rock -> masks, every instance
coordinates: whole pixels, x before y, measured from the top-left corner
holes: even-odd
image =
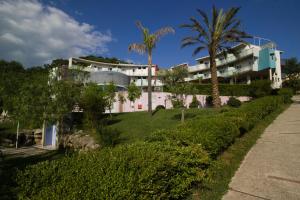
[[[83,135],[82,133],[78,134],[78,131],[77,133],[63,136],[61,139],[61,143],[64,148],[69,148],[75,150],[81,151],[85,151],[94,150],[100,148],[100,145],[96,143],[96,142],[93,137],[92,137],[89,135]]]
[[[34,134],[42,134],[42,129],[35,129],[34,132]]]
[[[14,143],[12,139],[5,138],[3,139],[2,140],[2,144],[7,145],[13,144]]]

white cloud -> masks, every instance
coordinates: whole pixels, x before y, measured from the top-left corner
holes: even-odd
[[[44,5],[37,0],[0,0],[0,58],[8,60],[16,60],[29,67],[35,65],[43,64],[57,58],[67,58],[73,56],[78,56],[90,54],[102,54],[108,51],[107,44],[113,40],[110,31],[102,32],[96,31],[93,26],[86,23],[80,23],[70,16],[61,10],[51,6]]]

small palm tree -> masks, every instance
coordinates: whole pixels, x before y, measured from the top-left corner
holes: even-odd
[[[135,51],[138,53],[143,54],[147,53],[148,55],[148,112],[152,114],[152,88],[151,84],[152,76],[151,78],[152,58],[152,52],[154,48],[155,48],[158,41],[161,37],[169,33],[173,33],[175,32],[173,28],[169,27],[164,27],[153,33],[150,33],[148,28],[143,27],[143,26],[139,20],[136,24],[138,28],[142,31],[143,40],[142,43],[134,43],[129,45],[129,51]]]
[[[221,101],[219,95],[216,61],[215,60],[218,53],[223,53],[226,58],[227,52],[231,53],[235,53],[231,47],[232,44],[237,43],[248,43],[243,39],[252,37],[240,30],[240,20],[236,18],[236,14],[237,14],[240,8],[235,7],[231,8],[227,11],[223,11],[223,9],[217,9],[213,5],[212,12],[212,16],[210,19],[207,14],[201,10],[197,9],[197,11],[203,20],[199,22],[196,18],[192,17],[190,18],[191,24],[184,24],[180,27],[189,28],[193,32],[195,32],[195,35],[187,37],[182,40],[182,47],[193,45],[198,45],[192,54],[194,55],[198,54],[201,50],[207,49],[210,57],[210,66],[212,89],[213,105],[218,109],[221,105]]]

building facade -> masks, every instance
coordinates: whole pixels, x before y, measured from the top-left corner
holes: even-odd
[[[219,82],[228,83],[245,83],[250,84],[252,80],[264,79],[268,79],[272,81],[272,87],[277,88],[281,87],[282,82],[281,73],[281,60],[280,56],[282,52],[276,49],[276,45],[273,43],[268,43],[264,45],[242,44],[233,47],[235,54],[229,53],[225,56],[221,53],[218,54],[216,60],[217,70],[217,74]],[[188,68],[189,76],[185,81],[194,82],[207,82],[211,79],[210,66],[210,56],[200,58],[196,59],[197,64],[192,66],[188,66],[188,64],[184,64]]]
[[[100,85],[104,85],[110,82],[114,82],[117,87],[121,90],[123,89],[125,90],[132,81],[139,87],[146,91],[148,86],[148,65],[131,64],[127,64],[117,63],[119,64],[111,63],[106,63],[93,61],[80,58],[69,58],[69,68],[76,68],[83,65],[85,66],[81,69],[90,73],[88,81],[94,82]],[[158,70],[159,70],[157,65],[153,65],[151,70],[153,91],[160,91],[163,85],[158,75]]]

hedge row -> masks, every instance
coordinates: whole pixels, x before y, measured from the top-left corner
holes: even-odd
[[[219,89],[220,95],[225,96],[249,96],[257,98],[258,97],[266,96],[271,94],[271,82],[267,80],[259,80],[257,81],[252,81],[251,85],[243,84],[219,84]],[[211,84],[192,84],[190,88],[190,92],[188,93],[195,94],[209,95],[213,92],[211,92],[212,89]],[[169,90],[167,86],[165,86],[164,89],[165,92],[168,92]]]
[[[243,104],[240,108],[224,109],[220,113],[210,116],[200,116],[184,123],[173,129],[157,131],[144,142],[122,145],[112,148],[105,148],[100,151],[68,157],[27,167],[24,171],[19,171],[17,175],[17,182],[19,186],[19,199],[26,199],[183,199],[190,191],[194,184],[198,184],[209,177],[209,167],[212,160],[235,141],[237,137],[253,128],[257,123],[276,109],[285,102],[286,96],[271,96],[260,98],[251,102]]]
[[[233,143],[236,137],[250,130],[260,121],[265,117],[274,111],[285,102],[285,98],[282,96],[268,96],[246,103],[237,109],[224,110],[224,112],[208,117],[202,117],[187,122],[173,129],[156,131],[155,133],[146,140],[151,141],[156,141],[167,142],[183,146],[195,145],[196,144],[201,145],[214,159],[221,152]]]
[[[182,199],[190,190],[193,184],[198,183],[205,179],[207,175],[206,171],[210,162],[208,154],[198,145],[193,145],[186,147],[157,142],[151,143],[144,142],[104,149],[99,152],[78,155],[49,162],[43,162],[29,167],[24,171],[18,173],[17,178],[18,185],[20,186],[19,199],[81,199]]]

